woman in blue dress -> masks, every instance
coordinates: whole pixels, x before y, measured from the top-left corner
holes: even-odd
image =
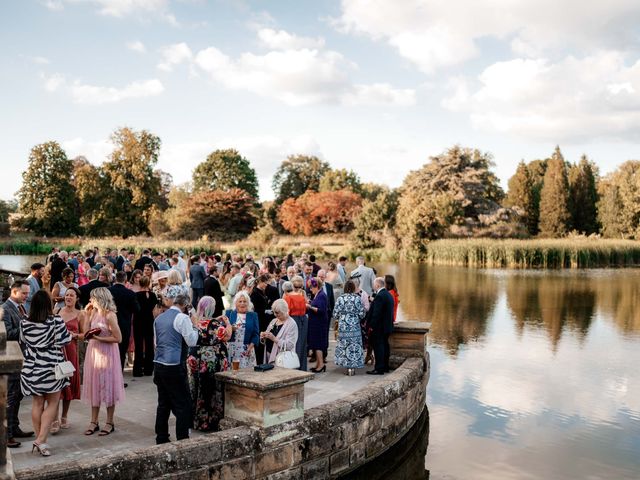
[[[336,302],[333,313],[334,318],[338,320],[338,338],[335,353],[335,364],[347,368],[345,375],[355,375],[355,368],[364,368],[364,351],[362,343],[361,326],[360,322],[365,317],[365,310],[360,296],[356,291],[356,285],[352,280],[348,280],[345,284],[344,289],[344,294],[339,297]]]
[[[312,372],[317,373],[326,371],[326,366],[324,363],[323,351],[326,351],[328,347],[328,317],[327,313],[328,299],[322,288],[322,281],[316,278],[311,278],[308,282],[308,286],[313,296],[313,300],[308,304],[307,308],[309,313],[308,317],[308,335],[307,348],[313,351],[316,358],[316,367],[309,370]]]

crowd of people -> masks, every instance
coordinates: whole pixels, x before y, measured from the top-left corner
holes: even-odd
[[[92,409],[85,435],[110,436],[115,430],[115,407],[125,399],[124,367],[131,365],[133,377],[152,376],[158,392],[155,432],[157,444],[170,441],[168,422],[171,412],[176,416],[176,440],[188,438],[190,429],[217,431],[224,411],[223,395],[215,373],[246,368],[265,363],[319,373],[326,373],[331,325],[336,335],[333,363],[350,376],[370,362],[375,367],[366,374],[381,375],[389,371],[389,338],[396,318],[399,298],[393,275],[380,276],[358,256],[355,269],[347,273],[346,256],[329,262],[324,270],[313,255],[254,258],[250,255],[200,253],[185,260],[182,250],[168,254],[144,250],[139,258],[125,249],[100,252],[98,248],[81,253],[53,250],[44,263],[33,263],[28,279],[13,282],[8,300],[0,307],[9,339],[18,341],[24,356],[23,370],[9,378],[7,416],[8,448],[20,447],[20,439],[34,437],[32,451],[48,457],[51,453],[47,437],[69,427],[68,415],[72,400],[81,400]],[[21,429],[18,415],[21,399],[32,395],[32,432]],[[106,408],[106,420],[100,425],[100,407]]]

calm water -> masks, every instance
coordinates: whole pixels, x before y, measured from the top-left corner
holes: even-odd
[[[541,271],[508,271],[426,267],[422,265],[377,265],[379,273],[390,273],[396,276],[400,293],[400,317],[433,322],[430,343],[432,370],[427,399],[429,409],[428,450],[423,464],[424,448],[411,448],[419,458],[402,461],[411,466],[411,473],[403,468],[401,478],[460,479],[640,479],[640,270]],[[25,271],[32,262],[42,258],[0,256],[0,267]]]

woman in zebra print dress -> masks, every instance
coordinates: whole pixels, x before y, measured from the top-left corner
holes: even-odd
[[[37,436],[33,444],[33,450],[37,450],[42,456],[50,456],[49,447],[46,443],[51,424],[56,419],[61,390],[69,384],[69,379],[65,378],[59,380],[55,378],[55,365],[65,360],[61,348],[71,341],[71,336],[65,325],[64,321],[58,316],[54,316],[52,310],[52,299],[48,292],[41,290],[34,294],[28,318],[22,321],[20,328],[20,340],[23,347],[24,361],[21,373],[21,389],[24,396],[33,395],[32,408],[32,417],[33,427]]]

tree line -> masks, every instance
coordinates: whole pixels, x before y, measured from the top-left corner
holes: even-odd
[[[423,167],[408,174],[400,188],[395,189],[379,184],[362,182],[357,173],[346,169],[332,169],[328,163],[314,156],[292,155],[283,160],[273,178],[274,201],[259,202],[258,179],[252,164],[235,149],[222,149],[211,152],[193,171],[191,182],[175,186],[170,175],[156,168],[161,146],[161,138],[145,130],[137,131],[125,127],[116,130],[111,137],[114,149],[105,162],[97,166],[81,156],[70,160],[57,142],[51,141],[32,147],[18,198],[18,214],[13,226],[41,235],[68,236],[72,235],[119,236],[148,235],[190,239],[203,237],[231,240],[254,234],[266,239],[277,233],[311,235],[321,233],[349,233],[356,248],[384,248],[401,251],[408,257],[421,258],[429,241],[437,238],[482,237],[504,238],[561,237],[573,231],[619,238],[636,238],[640,233],[640,161],[628,161],[611,174],[601,179],[596,165],[584,155],[577,163],[566,162],[558,146],[549,158],[520,162],[504,193],[493,170],[492,154],[456,145],[430,159]]]

